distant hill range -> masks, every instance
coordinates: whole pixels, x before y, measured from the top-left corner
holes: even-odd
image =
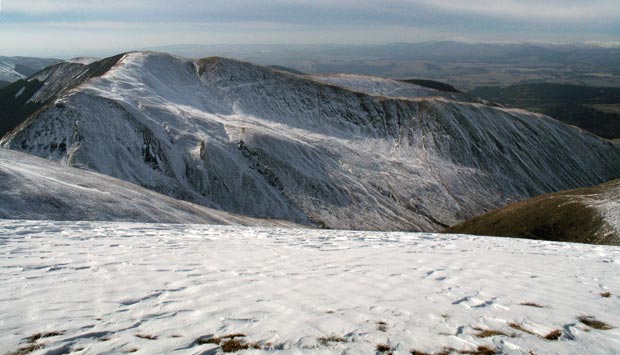
[[[589,131],[602,137],[613,139],[620,138],[620,88],[606,87],[594,87],[578,85],[556,84],[549,83],[545,84],[523,84],[504,87],[480,87],[470,91],[469,94],[511,107],[522,108],[530,111],[542,113],[567,123]]]
[[[401,79],[423,78],[447,83],[461,90],[470,90],[480,86],[503,86],[527,82],[543,82],[566,83],[593,86],[607,86],[620,87],[620,47],[594,45],[590,44],[558,45],[543,43],[473,43],[454,41],[431,41],[416,43],[397,43],[374,45],[190,45],[168,46],[148,49],[168,52],[192,58],[198,58],[216,55],[245,60],[264,65],[281,65],[304,73],[315,74],[339,73],[388,77]]]

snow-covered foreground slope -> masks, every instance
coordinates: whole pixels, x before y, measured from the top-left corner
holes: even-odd
[[[589,188],[583,188],[542,195],[531,199],[515,203],[472,219],[447,229],[447,232],[454,233],[526,238],[556,241],[578,242],[596,244],[620,245],[620,180],[616,180]]]
[[[434,354],[451,347],[454,354],[494,348],[497,354],[616,354],[620,346],[620,248],[512,239],[448,235],[254,228],[216,226],[0,221],[0,344],[4,351],[41,347],[31,354],[117,354],[134,351],[139,354],[219,354],[225,349],[252,346],[244,354],[375,354],[382,343],[395,354],[408,354],[413,350]],[[236,334],[234,342],[225,337]]]
[[[2,138],[0,145],[95,171],[144,186],[167,195],[214,208],[256,217],[268,217],[335,228],[430,231],[441,229],[514,201],[549,192],[593,185],[620,177],[620,146],[541,115],[439,97],[427,97],[431,90],[405,83],[364,77],[341,77],[328,85],[313,79],[222,58],[209,58],[195,61],[159,53],[138,52],[112,58],[86,66],[70,63],[54,66],[32,78],[45,84],[27,99],[41,106],[22,125]]]
[[[0,149],[0,218],[39,220],[43,219],[54,220],[111,221],[178,223],[234,224],[260,226],[293,226],[292,223],[270,220],[263,220],[240,216],[173,199],[124,181],[88,171],[62,166],[53,162],[26,154],[5,149]]]

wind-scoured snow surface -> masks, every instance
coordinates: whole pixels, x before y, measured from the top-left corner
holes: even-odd
[[[26,154],[5,149],[0,149],[0,218],[8,219],[114,221],[177,223],[229,224],[263,226],[292,226],[292,223],[249,218],[207,208],[171,198],[120,180],[88,171],[68,167]]]
[[[80,354],[117,354],[134,351],[139,354],[221,354],[229,335],[238,334],[235,339],[257,348],[243,351],[248,354],[375,354],[378,345],[384,344],[395,354],[408,354],[413,350],[434,354],[451,347],[455,353],[477,350],[482,345],[503,354],[615,354],[620,346],[620,280],[620,248],[574,244],[471,236],[184,225],[153,225],[118,223],[0,221],[0,294],[0,343],[5,351],[41,346],[32,355],[75,353]],[[220,345],[214,344],[212,338],[222,338]]]
[[[466,102],[462,97],[436,97],[439,92],[410,84],[382,79],[348,76],[324,77],[329,85],[310,78],[222,58],[210,58],[194,61],[161,53],[135,52],[87,65],[67,63],[50,68],[33,78],[46,83],[30,100],[47,104],[20,126],[2,138],[1,145],[129,181],[176,198],[235,213],[345,229],[435,231],[508,203],[548,192],[598,184],[620,176],[620,146],[541,115]]]

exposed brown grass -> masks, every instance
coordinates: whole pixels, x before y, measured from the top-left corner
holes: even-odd
[[[332,336],[324,337],[320,337],[317,339],[321,344],[325,346],[329,344],[329,343],[340,342],[346,342],[346,339],[342,337],[338,336],[330,335]]]
[[[142,339],[151,340],[157,340],[158,338],[158,336],[147,334],[139,334],[141,333],[135,335],[135,336]]]
[[[387,344],[378,344],[376,347],[376,351],[382,353],[388,352],[392,350],[392,348]]]
[[[205,336],[200,337],[193,342],[198,345],[209,344],[215,344],[219,345],[221,344],[223,340],[238,338],[242,337],[246,337],[246,335],[244,334],[237,333],[233,334],[225,335],[219,337]]]
[[[580,322],[592,328],[600,330],[608,330],[613,329],[613,327],[591,316],[582,316],[578,318]]]
[[[539,304],[532,302],[521,302],[520,305],[532,307],[539,308],[544,308],[546,307]]]
[[[234,352],[247,349],[249,348],[249,345],[243,341],[236,339],[229,339],[220,343],[220,346],[223,352],[228,353]]]
[[[615,236],[603,233],[607,224],[597,211],[584,202],[582,196],[602,193],[611,185],[605,184],[590,188],[572,190],[543,195],[527,200],[515,203],[502,208],[474,218],[455,226],[448,228],[443,232],[450,233],[496,236],[583,243],[618,245],[619,243]]]
[[[387,332],[388,328],[387,323],[383,321],[379,321],[378,323],[377,321],[377,330],[378,330],[382,332]]]
[[[44,345],[40,344],[32,344],[32,343],[15,350],[16,351],[6,353],[5,355],[26,355],[31,353],[37,350],[44,348]]]
[[[552,331],[543,337],[545,338],[543,339],[550,340],[558,340],[562,335],[562,331],[557,329]]]
[[[600,293],[600,296],[604,298],[608,298],[611,297],[611,293],[609,292],[604,292]]]
[[[411,353],[409,354],[414,355],[432,355],[432,354],[416,350],[413,350],[409,352]]]
[[[501,331],[489,329],[473,328],[479,332],[475,335],[475,336],[479,338],[486,338],[496,336],[509,336],[509,335]]]
[[[476,355],[493,355],[498,354],[497,350],[493,348],[486,346],[478,346],[476,350],[468,351],[462,351],[458,352],[461,354]]]
[[[39,340],[40,339],[46,338],[63,335],[64,333],[65,332],[53,331],[51,332],[44,332],[35,334],[25,338],[23,340],[28,343],[33,343]]]
[[[536,335],[535,333],[526,329],[521,325],[517,323],[511,322],[509,322],[508,325],[512,328],[519,331],[527,333],[527,334]]]
[[[36,344],[37,341],[41,339],[46,338],[63,335],[65,332],[57,331],[52,331],[50,332],[43,332],[34,334],[23,339],[27,344],[12,352],[5,353],[5,355],[24,355],[29,354],[37,350],[41,349],[46,346],[42,344]]]
[[[206,336],[200,337],[193,342],[197,345],[210,344],[214,344],[219,345],[221,350],[226,353],[230,353],[248,349],[264,349],[261,345],[257,343],[251,343],[239,338],[243,338],[247,336],[245,334],[235,333],[237,334],[222,335],[224,336],[216,337]]]
[[[134,348],[129,348],[131,349],[124,350],[123,353],[133,353],[138,351],[140,349]]]
[[[438,353],[435,355],[449,355],[455,353],[466,355],[495,355],[500,353],[497,350],[488,346],[480,345],[474,350],[459,350],[449,347],[445,347]]]

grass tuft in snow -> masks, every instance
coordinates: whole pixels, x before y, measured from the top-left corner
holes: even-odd
[[[380,353],[384,353],[389,352],[393,349],[387,344],[378,344],[376,347],[376,351]]]
[[[45,345],[35,343],[40,339],[53,337],[62,335],[65,333],[61,331],[53,331],[49,332],[43,332],[34,334],[23,339],[24,342],[28,343],[27,345],[23,346],[16,350],[12,352],[8,352],[3,355],[24,355],[29,354],[37,350],[44,349]]]
[[[326,346],[330,344],[331,343],[336,343],[334,342],[342,343],[346,342],[346,339],[342,337],[338,336],[330,335],[332,336],[324,337],[320,337],[317,339],[322,345]]]
[[[496,336],[511,336],[501,331],[489,329],[473,328],[479,332],[476,335],[476,337],[481,338],[486,338]]]
[[[63,335],[65,333],[63,332],[53,331],[51,332],[44,332],[35,334],[25,338],[23,340],[28,343],[33,343],[39,340],[40,339],[46,338]]]
[[[40,344],[29,344],[23,347],[22,347],[15,351],[4,354],[7,355],[26,355],[31,353],[37,350],[44,348],[44,345]]]
[[[482,345],[473,350],[458,350],[454,348],[450,347],[445,347],[439,352],[434,355],[449,355],[453,354],[474,355],[495,355],[500,353],[497,350],[488,346]],[[412,352],[413,355],[432,355],[427,353],[419,352],[416,353]]]
[[[554,330],[544,336],[545,339],[550,340],[558,340],[562,335],[562,331],[560,330]]]
[[[546,307],[539,304],[532,302],[521,302],[520,305],[532,307],[539,308],[544,308]]]
[[[584,324],[589,327],[600,330],[608,330],[613,329],[613,327],[591,316],[582,316],[578,318],[580,322]]]
[[[517,323],[511,322],[509,322],[508,325],[512,328],[519,331],[527,333],[527,334],[536,335],[535,333],[525,328],[521,325]]]

